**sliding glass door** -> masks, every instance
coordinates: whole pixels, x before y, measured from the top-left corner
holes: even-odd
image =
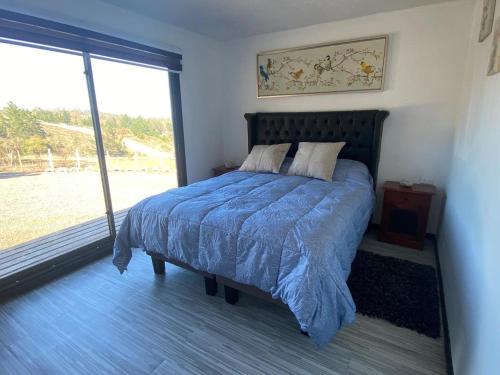
[[[101,59],[77,52],[0,43],[0,269],[6,265],[1,250],[28,247],[38,241],[48,244],[60,241],[46,238],[55,235],[65,237],[65,231],[72,227],[72,236],[64,239],[69,245],[71,241],[80,246],[115,234],[108,224],[113,224],[114,217],[119,225],[125,211],[141,199],[177,186],[176,160],[169,91],[169,75],[166,70]],[[97,103],[98,112],[93,113],[90,103]],[[86,79],[86,75],[94,84],[93,88]],[[114,213],[108,212],[112,204]]]
[[[64,53],[0,43],[0,223],[0,250],[14,246],[91,220],[104,218],[105,209],[96,151],[96,145],[81,55]],[[106,235],[106,227],[98,233]]]
[[[130,207],[144,198],[187,183],[182,122],[182,110],[180,88],[181,54],[74,26],[0,9],[0,291],[33,283],[38,275],[54,275],[70,266],[82,264],[110,251],[117,231]]]
[[[106,158],[112,203],[115,212],[128,208],[143,198],[165,191],[178,185],[176,167],[174,140],[169,92],[169,78],[165,71],[142,66],[133,65],[100,59],[92,58],[92,68]]]

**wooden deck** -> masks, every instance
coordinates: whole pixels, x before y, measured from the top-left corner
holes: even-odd
[[[93,220],[55,232],[49,235],[38,238],[8,249],[0,250],[0,290],[8,284],[12,284],[17,283],[30,272],[37,270],[45,270],[57,267],[57,261],[83,251],[89,251],[93,248],[107,246],[112,242],[109,232],[107,220],[105,216],[104,217]],[[115,212],[115,225],[118,230],[128,211],[127,209]],[[79,254],[79,256],[84,256],[89,254]]]

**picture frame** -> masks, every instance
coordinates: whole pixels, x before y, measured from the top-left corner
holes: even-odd
[[[385,35],[339,41],[257,53],[257,97],[262,98],[301,95],[358,92],[382,91],[384,87],[389,36]]]
[[[494,33],[492,44],[491,56],[490,57],[488,72],[488,76],[491,76],[500,73],[500,17],[498,17],[495,22]]]
[[[479,42],[483,42],[491,33],[493,28],[496,4],[496,0],[483,0],[483,8],[481,24],[480,29]]]

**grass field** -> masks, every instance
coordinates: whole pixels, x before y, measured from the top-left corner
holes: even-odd
[[[99,172],[88,172],[26,174],[0,173],[0,250],[16,245],[95,218],[104,217],[105,211],[104,201]],[[156,194],[177,186],[175,170],[171,173],[109,172],[109,179],[114,211],[129,207],[148,196]]]

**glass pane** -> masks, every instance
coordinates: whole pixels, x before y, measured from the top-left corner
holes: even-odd
[[[104,217],[105,209],[86,85],[81,56],[0,43],[0,245],[0,250],[95,219],[100,218],[105,232],[107,225]],[[85,239],[75,238],[75,243],[95,240],[89,231]],[[101,234],[101,238],[110,234]]]
[[[170,104],[168,74],[166,71],[93,58],[92,65],[107,164],[113,209],[116,212],[130,207],[144,198],[178,186],[176,169],[174,143]]]

